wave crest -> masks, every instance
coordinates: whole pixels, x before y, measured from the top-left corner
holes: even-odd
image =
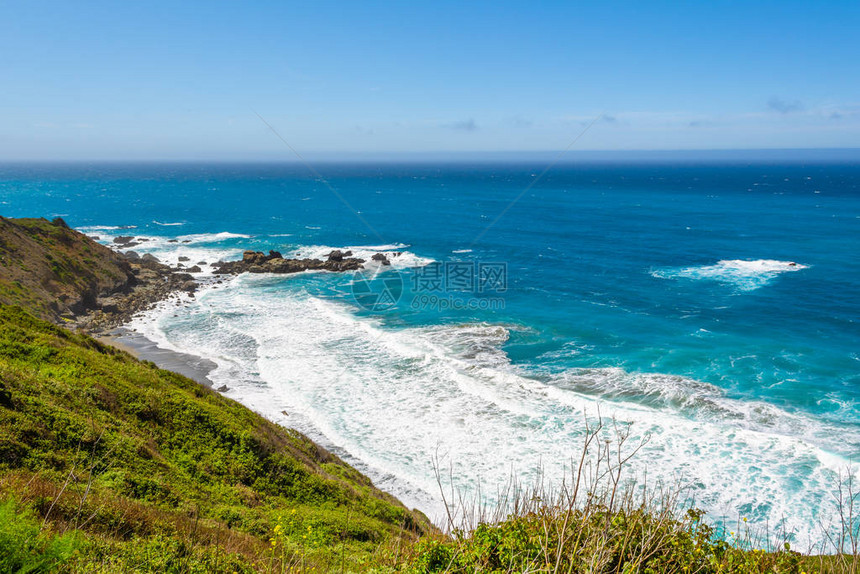
[[[381,253],[387,255],[392,267],[398,269],[404,269],[418,267],[422,267],[434,262],[431,258],[422,257],[405,249],[411,246],[400,243],[395,244],[353,246],[337,247],[322,245],[314,245],[297,247],[289,256],[300,258],[326,259],[329,253],[334,250],[353,251],[353,256],[369,262],[374,254]]]
[[[710,280],[728,284],[740,291],[751,291],[766,286],[781,274],[789,272],[796,272],[809,267],[792,261],[760,259],[758,260],[722,260],[712,265],[658,268],[651,271],[651,275],[657,278],[670,279]]]

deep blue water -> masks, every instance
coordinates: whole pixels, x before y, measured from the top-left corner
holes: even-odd
[[[350,246],[406,252],[370,284],[374,291],[387,277],[398,305],[369,311],[355,299],[355,276],[307,273],[298,277],[243,277],[201,295],[193,304],[152,313],[136,327],[164,344],[212,356],[237,398],[277,419],[281,409],[291,411],[290,423],[335,447],[405,499],[430,508],[435,495],[427,463],[433,444],[445,446],[454,464],[462,464],[463,482],[496,479],[517,462],[525,473],[541,454],[544,458],[576,451],[580,416],[596,407],[630,421],[651,438],[642,466],[668,475],[679,468],[701,487],[700,500],[709,509],[774,521],[781,512],[796,529],[825,509],[819,504],[833,473],[860,454],[860,164],[675,164],[561,164],[539,179],[543,164],[315,165],[325,181],[298,165],[24,165],[0,167],[0,213],[5,216],[63,216],[69,224],[108,242],[118,234],[149,236],[151,244],[134,248],[173,261],[183,253],[195,260],[238,257],[245,248],[310,254]],[[506,287],[473,277],[474,289],[429,288],[427,263],[434,261],[441,274],[467,269],[502,272]],[[175,236],[190,243],[166,243]]]

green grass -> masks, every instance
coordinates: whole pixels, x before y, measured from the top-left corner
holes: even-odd
[[[71,559],[80,544],[75,532],[59,536],[43,530],[40,523],[29,509],[19,508],[14,500],[0,501],[0,555],[0,572],[9,573],[44,572],[56,570]]]
[[[83,335],[72,333],[35,318],[19,307],[1,306],[0,311],[0,487],[60,531],[80,530],[91,540],[81,548],[99,557],[102,550],[135,540],[134,547],[162,547],[180,539],[188,549],[174,549],[180,554],[225,549],[250,567],[271,561],[270,540],[281,516],[288,511],[297,523],[292,537],[305,562],[323,568],[331,561],[326,547],[335,543],[348,552],[350,564],[368,559],[384,541],[413,534],[427,528],[425,519],[373,487],[368,479],[297,432],[274,425],[244,407],[180,375],[159,369]],[[303,544],[307,525],[324,534],[326,544],[314,546]],[[146,561],[138,552],[128,559]]]
[[[98,294],[123,289],[132,280],[127,262],[119,255],[59,222],[32,218],[10,219],[0,217],[0,303],[21,305],[40,317],[53,320],[86,302],[91,302]]]

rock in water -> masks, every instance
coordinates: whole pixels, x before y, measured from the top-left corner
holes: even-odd
[[[269,251],[268,256],[261,252],[251,251],[245,251],[241,261],[217,262],[212,264],[215,274],[237,274],[246,272],[255,273],[269,273],[284,274],[312,270],[324,270],[338,272],[360,269],[364,263],[363,259],[348,257],[352,252],[344,253],[338,250],[330,253],[326,262],[319,259],[297,259],[283,258],[282,254],[276,251]]]
[[[385,254],[381,253],[378,253],[372,256],[372,260],[379,262],[382,266],[387,266],[391,264],[389,260]]]

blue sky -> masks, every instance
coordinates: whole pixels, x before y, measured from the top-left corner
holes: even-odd
[[[573,145],[573,150],[636,150],[770,148],[860,148],[860,2],[395,2],[55,2],[0,2],[0,159],[278,159],[290,153],[254,113],[267,119],[293,147],[310,157],[443,152],[550,151],[565,149],[595,117],[600,119]]]

